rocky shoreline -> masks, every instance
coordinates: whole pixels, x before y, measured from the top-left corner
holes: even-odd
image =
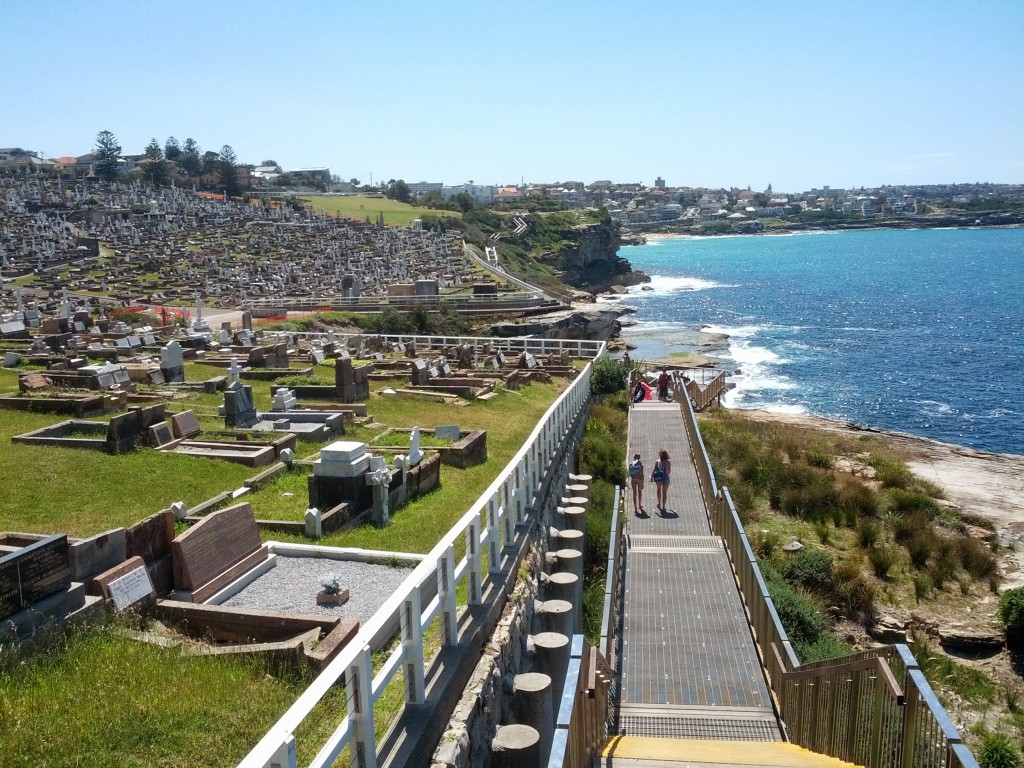
[[[782,235],[834,231],[884,231],[934,229],[1008,229],[1024,227],[1024,215],[1006,214],[1007,220],[1002,215],[998,217],[986,216],[948,217],[921,219],[892,219],[836,222],[831,224],[824,222],[807,223],[793,222],[778,227],[754,229],[749,227],[721,232],[706,229],[700,226],[674,226],[670,224],[656,227],[647,226],[634,231],[623,232],[622,245],[643,245],[652,240],[683,238],[704,238],[746,236]],[[756,220],[746,220],[745,225],[757,224]]]

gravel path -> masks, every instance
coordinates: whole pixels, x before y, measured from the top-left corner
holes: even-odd
[[[285,557],[277,555],[276,566],[255,580],[238,594],[223,603],[227,607],[294,613],[315,613],[346,617],[366,622],[394,592],[410,573],[412,569],[365,563],[321,558]],[[322,588],[321,582],[331,573],[336,574],[342,587],[350,590],[350,600],[342,606],[317,606],[316,595]]]

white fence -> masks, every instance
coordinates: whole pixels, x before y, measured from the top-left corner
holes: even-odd
[[[535,511],[534,498],[545,482],[545,473],[558,470],[550,465],[589,398],[593,364],[592,360],[545,414],[517,454],[482,495],[438,543],[371,619],[363,624],[357,634],[241,762],[238,768],[297,768],[295,733],[302,722],[336,683],[345,683],[348,713],[318,750],[310,768],[330,767],[347,746],[351,751],[353,766],[372,768],[378,765],[373,706],[399,669],[403,671],[406,705],[426,703],[423,631],[439,617],[443,646],[460,645],[458,587],[466,582],[466,607],[483,605],[485,559],[489,575],[500,573],[502,548],[516,544],[516,527]],[[602,355],[604,343],[536,340],[545,344],[526,346],[535,340],[499,340],[487,338],[447,337],[439,346],[463,343],[487,343],[507,349],[521,348],[496,342],[514,342],[531,351],[548,352],[582,347]],[[386,625],[398,621],[401,641],[374,676],[371,665],[372,641]],[[384,337],[412,341],[426,346],[437,337]],[[459,540],[465,540],[465,555],[457,560],[456,547]],[[504,564],[515,570],[517,564]]]
[[[412,334],[377,334],[371,333],[339,334],[283,331],[267,332],[266,337],[277,337],[325,341],[334,339],[337,343],[344,344],[352,337],[368,338],[375,337],[388,344],[405,344],[413,341],[417,348],[440,350],[466,344],[477,346],[489,345],[495,351],[500,350],[505,353],[514,352],[529,352],[533,354],[555,354],[565,351],[576,357],[592,359],[602,355],[606,344],[601,341],[569,339],[556,339],[521,337],[502,338],[496,337],[456,336],[427,336]]]

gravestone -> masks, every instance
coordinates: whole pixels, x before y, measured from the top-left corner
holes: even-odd
[[[367,483],[372,489],[373,498],[371,512],[371,519],[374,524],[381,526],[389,524],[389,487],[392,473],[387,469],[385,458],[381,457],[372,457],[365,477]]]
[[[66,535],[61,534],[45,538],[0,558],[0,621],[17,613],[40,600],[70,587],[71,583],[71,571],[69,561],[69,547]]]
[[[436,438],[444,440],[451,440],[456,443],[461,437],[461,428],[457,425],[451,425],[449,426],[440,426],[435,428],[434,433]]]
[[[336,441],[323,448],[320,453],[320,458],[315,461],[313,471],[315,475],[322,476],[351,478],[360,475],[366,472],[369,466],[369,454],[365,453],[366,444],[354,441]]]
[[[171,427],[174,438],[179,439],[189,439],[197,436],[201,433],[201,428],[195,413],[190,410],[171,415]]]
[[[410,439],[410,445],[408,457],[410,466],[416,466],[422,459],[424,455],[420,448],[420,431],[418,427],[414,427]]]
[[[297,404],[297,398],[292,390],[283,387],[275,391],[272,403],[272,411],[287,411],[295,408]]]
[[[523,352],[520,357],[518,364],[518,368],[531,370],[537,367],[538,365],[537,361],[533,354],[528,352]]]
[[[176,341],[172,340],[161,349],[161,362],[160,367],[166,382],[180,383],[185,381],[184,370],[184,360],[181,345]]]
[[[95,577],[91,586],[91,591],[97,592],[112,603],[116,611],[122,611],[137,607],[142,608],[150,606],[156,602],[156,593],[144,561],[140,556],[135,556]]]
[[[249,428],[256,424],[258,420],[257,413],[253,401],[251,385],[242,385],[226,390],[224,395],[225,409],[225,423],[226,427]]]
[[[72,581],[85,582],[98,574],[124,561],[127,555],[126,544],[127,536],[125,528],[117,528],[88,538],[79,540],[69,544],[69,560]]]
[[[149,427],[148,431],[150,443],[153,447],[161,448],[175,441],[170,428],[166,422],[160,422]]]
[[[138,410],[133,410],[126,413],[115,416],[111,419],[107,426],[106,440],[108,452],[117,454],[132,450],[141,439],[143,432],[146,428],[143,424]]]
[[[242,503],[215,512],[205,517],[171,542],[174,586],[181,596],[193,602],[201,602],[267,557],[267,552],[263,547],[251,506],[247,503]]]
[[[427,363],[421,359],[413,361],[411,372],[411,383],[415,386],[421,386],[429,383],[429,373]]]

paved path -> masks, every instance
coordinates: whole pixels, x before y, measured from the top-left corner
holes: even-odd
[[[635,405],[630,412],[629,457],[639,451],[646,469],[646,515],[634,516],[631,499],[627,496],[627,533],[619,732],[633,736],[773,741],[781,738],[734,576],[721,539],[712,535],[678,404],[647,402]],[[658,450],[668,450],[673,466],[666,513],[654,509],[655,491],[649,478]]]

